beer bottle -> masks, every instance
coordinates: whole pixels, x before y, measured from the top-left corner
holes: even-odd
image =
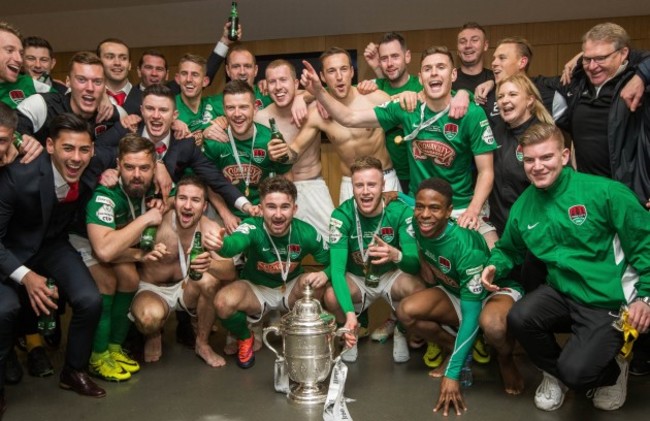
[[[274,118],[270,118],[269,123],[271,131],[271,140],[276,139],[281,140],[283,143],[287,143],[286,142],[282,134],[277,127],[276,123]],[[281,163],[285,163],[287,162],[289,158],[288,154],[286,154],[279,157],[277,161]]]
[[[157,231],[157,226],[150,226],[145,228],[141,235],[140,242],[140,249],[146,252],[150,251],[154,248]]]
[[[369,257],[364,269],[365,279],[365,285],[370,288],[378,288],[380,281],[380,276],[379,269],[376,265],[371,262]]]
[[[230,26],[228,34],[228,39],[232,41],[238,41],[238,32],[237,32],[239,24],[238,23],[238,19],[237,2],[233,1],[232,3],[230,16],[229,18]]]
[[[56,328],[55,310],[50,308],[50,314],[41,313],[38,319],[37,324],[37,328],[40,333],[44,336],[49,336],[53,334]],[[50,290],[54,290],[55,282],[51,277],[46,280],[46,285]],[[57,303],[55,299],[51,298],[55,303]]]
[[[202,236],[200,232],[196,232],[194,236],[192,247],[190,253],[190,263],[196,259],[196,257],[204,252],[202,245]],[[203,274],[194,270],[190,269],[189,272],[189,278],[192,280],[197,281],[201,280]]]
[[[14,137],[13,144],[17,150],[21,150],[20,149],[23,143],[23,138],[21,134],[19,132],[15,131],[14,133]]]

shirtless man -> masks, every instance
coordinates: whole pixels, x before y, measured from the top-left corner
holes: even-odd
[[[195,232],[218,231],[219,225],[203,216],[207,202],[207,188],[201,180],[194,176],[188,176],[179,181],[172,209],[164,215],[163,220],[158,229],[155,248],[150,254],[155,255],[156,259],[150,259],[142,264],[139,271],[141,278],[138,291],[131,306],[131,314],[138,329],[147,336],[145,344],[145,362],[157,362],[162,354],[161,331],[170,313],[177,308],[183,309],[189,313],[198,317],[198,324],[195,351],[210,367],[220,367],[225,365],[225,360],[213,351],[208,342],[208,336],[215,318],[215,311],[212,302],[218,286],[217,276],[221,279],[234,276],[234,267],[231,260],[222,260],[211,263],[211,258],[219,258],[206,251],[188,265],[189,258],[188,253],[192,245]],[[188,271],[195,271],[203,273],[202,278],[196,282],[188,278]],[[206,272],[210,268],[210,274]]]
[[[321,144],[321,138],[320,131],[316,130],[313,136],[308,142],[300,157],[294,164],[291,171],[291,176],[298,191],[297,203],[298,207],[296,217],[313,225],[325,239],[328,235],[328,226],[329,218],[334,207],[328,188],[323,179],[320,150]],[[255,122],[269,126],[269,118],[274,118],[277,126],[287,143],[285,144],[279,140],[272,140],[269,144],[268,149],[271,156],[276,159],[282,156],[275,154],[276,149],[285,149],[287,144],[292,145],[300,130],[300,126],[295,123],[291,109],[298,89],[299,84],[294,66],[285,60],[275,60],[267,66],[265,75],[268,86],[268,92],[274,103],[259,111],[255,116]]]
[[[379,128],[347,128],[332,120],[326,120],[319,113],[316,107],[311,106],[307,120],[289,148],[275,151],[277,156],[289,153],[290,157],[289,162],[293,163],[307,151],[320,131],[326,133],[340,160],[340,169],[343,176],[340,189],[339,204],[352,197],[352,185],[350,175],[350,168],[356,158],[363,156],[373,156],[380,160],[384,169],[385,185],[386,191],[402,191],[385,144],[385,135],[383,130]],[[367,109],[385,103],[390,99],[388,95],[381,91],[376,91],[366,95],[361,95],[356,88],[351,85],[354,72],[351,59],[347,51],[333,46],[320,56],[322,67],[320,78],[329,87],[329,91],[334,99],[352,109]]]

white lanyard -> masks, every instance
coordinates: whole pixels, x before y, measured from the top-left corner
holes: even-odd
[[[374,236],[378,234],[381,228],[383,220],[385,213],[385,203],[382,197],[382,211],[380,219],[369,244],[368,249],[364,249],[363,234],[360,221],[356,200],[353,200],[355,215],[356,224],[357,238],[362,259],[365,268],[369,257],[369,249],[370,245],[374,242]]]
[[[250,159],[248,171],[245,180],[245,196],[248,196],[250,192],[249,188],[251,172],[250,166],[252,165],[253,156],[255,141],[257,133],[256,125],[253,125],[253,135],[251,145]],[[244,172],[243,166],[238,152],[236,146],[234,138],[230,127],[227,128],[227,133],[231,146],[234,157],[241,175],[243,176]]]
[[[450,109],[450,104],[447,105],[446,108],[436,114],[432,117],[427,120],[428,121],[423,121],[426,107],[426,103],[422,103],[420,110],[420,123],[417,128],[404,138],[404,141],[410,141],[416,138],[420,131],[425,129],[433,124],[442,117],[447,114]]]
[[[180,240],[180,236],[177,231],[176,213],[174,210],[172,217],[172,227],[173,231],[177,233],[177,243],[178,249],[179,263],[181,268],[182,278],[185,279],[188,273],[188,268],[190,264],[190,260],[191,252],[186,255]],[[199,225],[197,222],[194,232],[192,236],[192,245],[194,240],[195,235],[198,230]]]
[[[289,233],[286,248],[287,257],[286,264],[284,267],[278,250],[264,222],[263,227],[272,246],[278,260],[280,266],[281,276],[284,283],[286,285],[291,264],[290,253],[289,247],[291,239],[292,225],[289,226]]]
[[[127,200],[132,218],[132,220],[136,220],[135,209],[130,199],[130,198],[124,189],[122,183],[122,181],[121,176],[118,181],[119,186]],[[145,196],[143,195],[141,202],[141,215],[145,214],[146,209],[145,202]]]

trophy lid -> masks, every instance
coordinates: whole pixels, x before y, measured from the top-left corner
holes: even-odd
[[[282,323],[284,330],[291,331],[307,329],[312,333],[323,333],[332,331],[335,327],[335,322],[333,316],[323,311],[320,302],[312,296],[313,290],[310,285],[305,285],[302,298],[296,301],[293,310],[282,318]]]

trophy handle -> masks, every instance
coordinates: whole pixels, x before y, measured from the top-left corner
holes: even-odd
[[[352,333],[351,329],[346,328],[342,327],[335,331],[335,337],[341,337],[343,334],[348,333]],[[352,348],[344,347],[340,354],[336,357],[336,361],[340,360],[342,355],[349,351]]]
[[[265,328],[263,331],[263,338],[262,338],[265,345],[272,351],[273,351],[277,358],[284,358],[284,356],[279,354],[279,352],[272,346],[270,344],[267,339],[267,335],[270,333],[274,333],[275,335],[280,336],[280,329],[276,326],[272,326]]]

